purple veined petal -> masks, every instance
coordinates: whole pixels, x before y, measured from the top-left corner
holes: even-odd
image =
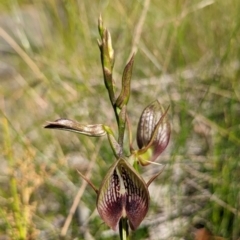
[[[97,207],[99,214],[106,224],[114,230],[117,230],[117,228],[119,221],[123,214],[123,204],[124,200],[121,194],[120,193],[120,179],[118,173],[117,175],[116,167],[119,161],[117,161],[109,170],[106,175],[99,190],[99,192],[97,200]]]
[[[150,148],[152,149],[152,156],[147,160],[151,161],[155,161],[158,156],[162,153],[167,146],[170,138],[170,124],[166,115],[167,111],[164,111],[163,107],[158,101],[154,101],[154,102],[147,106],[143,111],[138,124],[137,133],[137,142],[139,149],[139,154],[142,149],[146,148],[146,150]],[[142,164],[145,165],[147,164]]]
[[[138,227],[146,215],[148,210],[149,204],[149,194],[146,183],[131,165],[127,163],[127,161],[121,158],[109,169],[109,170],[100,188],[97,201],[97,208],[100,215],[106,224],[114,230],[116,230],[118,225],[121,218],[128,218],[131,229],[134,230]]]
[[[153,155],[151,159],[151,161],[155,161],[158,156],[164,151],[167,146],[169,142],[170,136],[171,131],[170,124],[166,118],[164,117],[162,124],[161,123],[158,129],[157,134],[155,139],[156,139],[153,143]]]
[[[137,173],[135,169],[124,160],[122,159],[123,160],[118,163],[118,168],[121,174],[126,191],[126,210],[127,218],[129,219],[129,223],[132,230],[135,230],[140,224],[146,215],[148,210],[149,204],[149,198],[150,200],[149,194],[146,183],[145,182],[142,178],[139,173]]]
[[[145,108],[143,111],[138,124],[137,133],[137,142],[139,149],[140,149],[147,145],[149,142],[151,138],[151,136],[154,130],[155,125],[157,121],[156,117],[157,117],[155,113],[154,115],[154,108],[155,102]]]

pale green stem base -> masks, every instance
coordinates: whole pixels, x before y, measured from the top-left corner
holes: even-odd
[[[119,224],[119,231],[120,239],[123,240],[130,240],[129,235],[129,228],[127,218],[121,218]]]

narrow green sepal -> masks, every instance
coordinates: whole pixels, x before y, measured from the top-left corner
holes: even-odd
[[[98,26],[99,34],[101,37],[102,38],[103,38],[103,34],[104,30],[103,23],[101,15],[100,15],[98,19]]]
[[[110,145],[114,153],[115,157],[118,157],[120,155],[121,151],[121,147],[117,141],[114,136],[114,134],[111,128],[105,125],[103,127],[107,134]]]
[[[134,60],[134,55],[135,57],[134,53],[131,58],[125,67],[123,74],[122,81],[122,87],[121,92],[119,96],[116,101],[116,106],[121,109],[124,106],[122,105],[127,105],[130,95],[130,89],[132,73],[133,66]]]
[[[115,94],[114,96],[115,89],[115,85],[114,81],[112,77],[112,71],[114,64],[115,59],[114,55],[114,51],[112,45],[111,35],[109,31],[105,28],[103,27],[103,23],[101,18],[100,16],[98,24],[99,32],[101,39],[102,40],[98,40],[98,45],[100,50],[102,66],[104,78],[104,82],[109,94],[109,95],[112,105],[115,101]]]

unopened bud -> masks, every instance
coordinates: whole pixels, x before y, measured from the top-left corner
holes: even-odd
[[[48,124],[44,127],[46,128],[53,129],[57,129],[61,130],[70,131],[93,137],[98,137],[102,136],[106,134],[106,132],[104,129],[102,124],[82,124],[78,122],[72,120],[66,119],[59,119],[53,122],[48,122]]]
[[[138,151],[139,155],[144,154],[150,150],[151,155],[147,161],[155,161],[158,156],[162,153],[167,146],[170,138],[170,124],[168,120],[166,115],[168,111],[164,111],[163,107],[157,100],[152,103],[143,110],[143,111],[138,124],[137,135],[137,143],[140,150]],[[141,162],[144,166],[147,163]]]

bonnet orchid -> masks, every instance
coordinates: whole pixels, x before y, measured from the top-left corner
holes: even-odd
[[[130,124],[127,113],[127,106],[130,96],[130,87],[134,58],[134,53],[124,68],[122,79],[122,87],[118,96],[115,91],[115,83],[112,76],[112,72],[115,59],[110,32],[103,26],[101,16],[98,22],[99,33],[101,38],[98,42],[100,53],[105,86],[108,92],[110,102],[114,111],[118,128],[118,138],[116,138],[113,130],[108,126],[101,124],[83,124],[73,120],[61,118],[55,121],[49,121],[44,128],[57,129],[79,133],[91,137],[101,137],[107,134],[111,148],[116,159],[112,164],[102,181],[98,190],[80,171],[80,176],[87,181],[97,194],[96,206],[100,216],[107,226],[114,230],[119,229],[120,239],[125,240],[129,239],[129,225],[132,230],[136,230],[147,214],[150,202],[150,197],[148,188],[151,183],[162,171],[151,177],[151,179],[147,182],[143,179],[138,171],[137,163],[139,163],[144,166],[156,160],[167,146],[170,138],[170,124],[167,117],[167,113],[168,109],[165,111],[159,102],[155,101],[146,107],[143,111],[139,120],[137,131],[137,142],[139,149],[135,151],[132,146]],[[129,134],[129,143],[130,155],[124,152],[124,137],[126,125],[128,126]]]
[[[139,161],[142,165],[147,165],[156,160],[159,156],[165,149],[169,142],[171,129],[170,131],[170,124],[167,117],[167,113],[168,109],[165,111],[160,103],[156,100],[145,108],[143,111],[138,124],[137,133],[137,142],[139,149],[137,152],[137,157]]]

